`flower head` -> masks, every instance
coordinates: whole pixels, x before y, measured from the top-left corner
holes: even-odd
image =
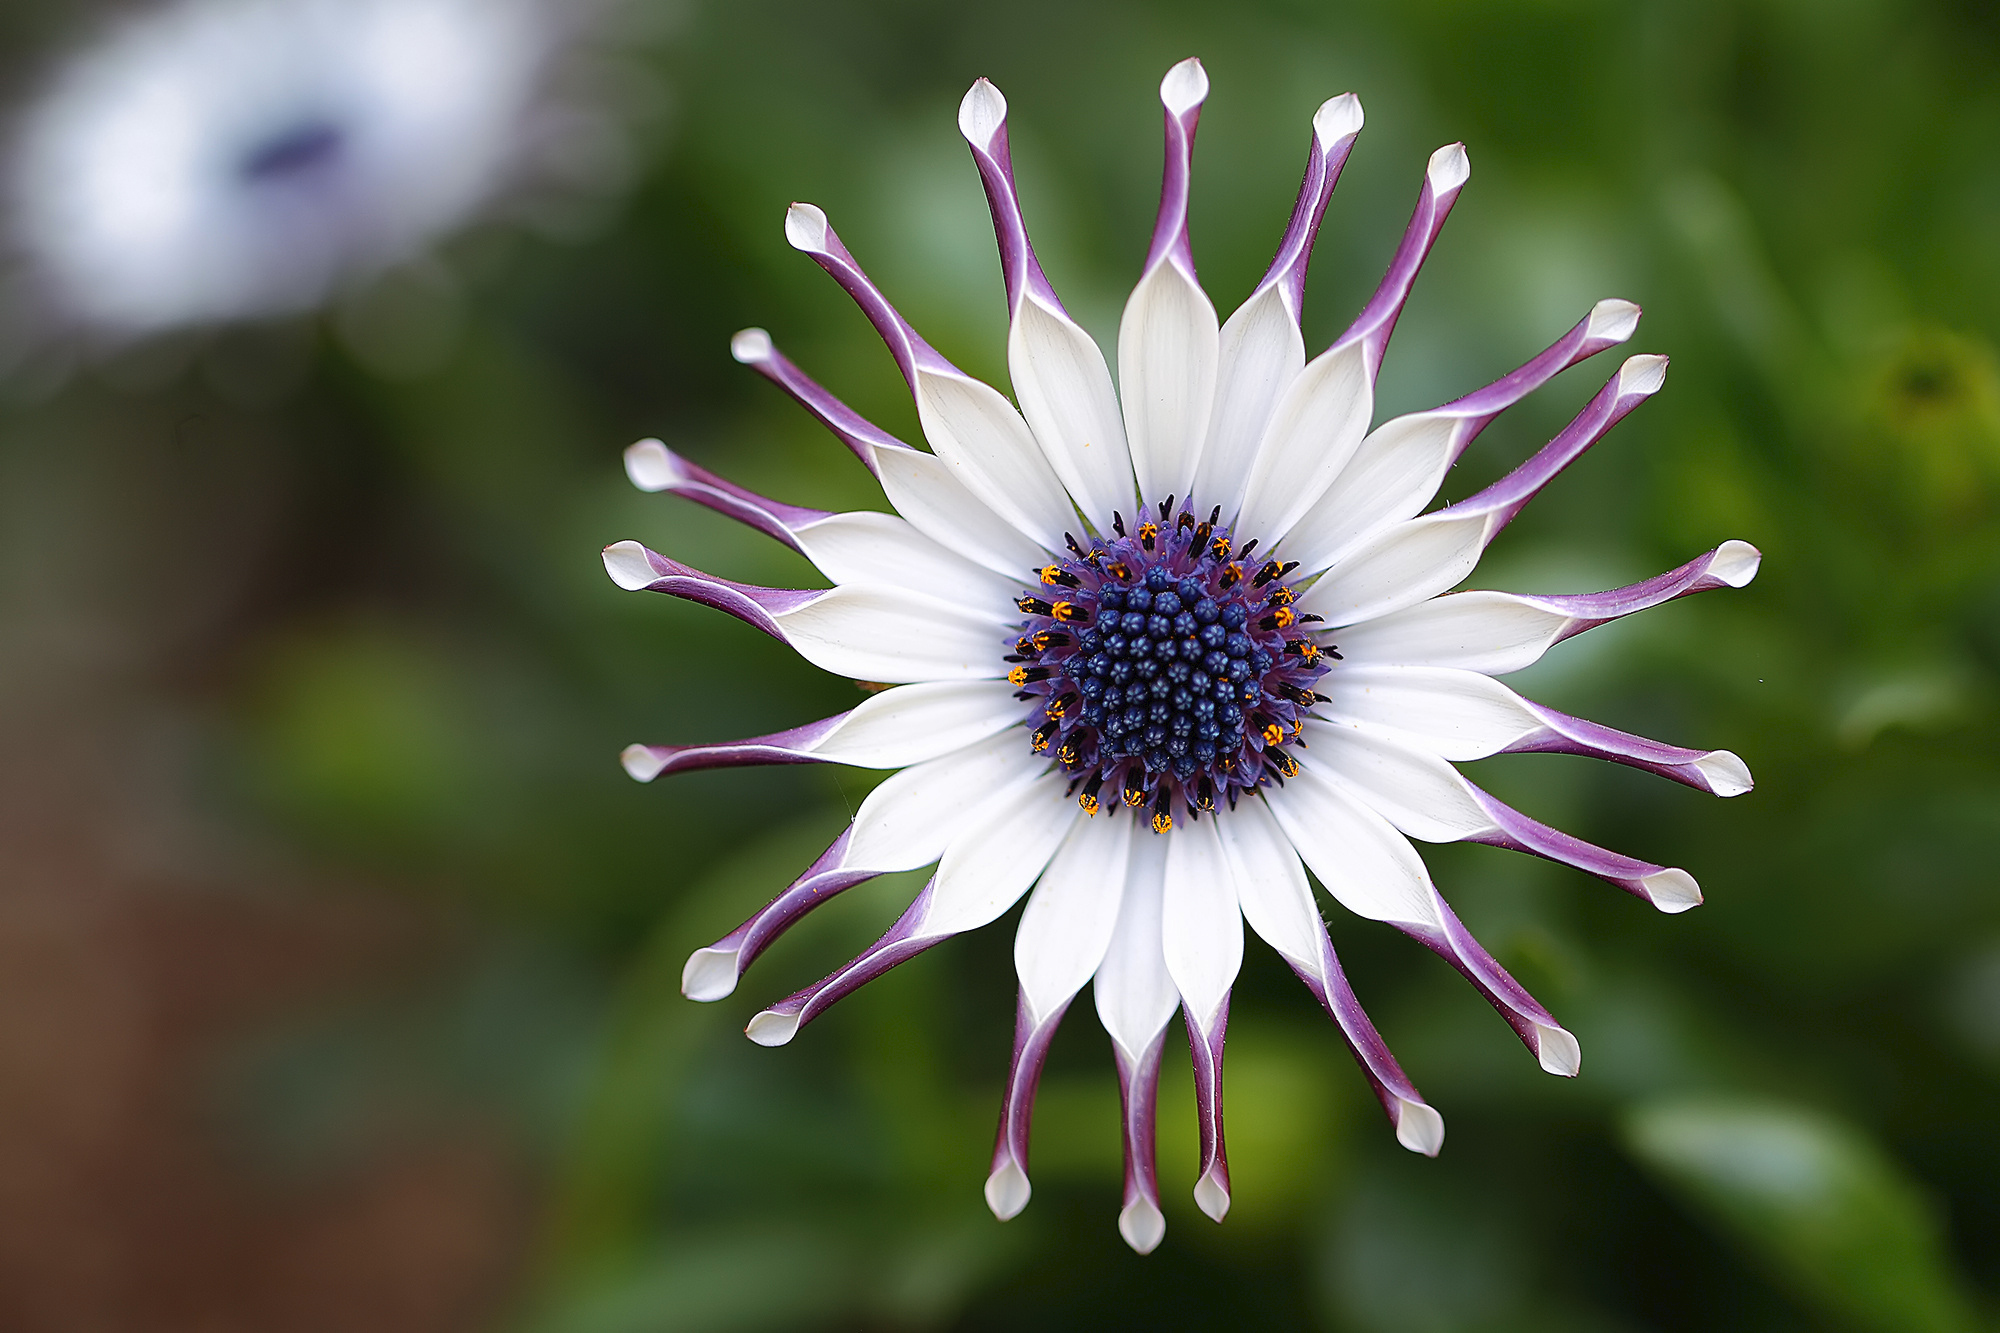
[[[1180,1011],[1190,1040],[1203,1146],[1196,1202],[1218,1221],[1230,1203],[1220,1090],[1225,1028],[1246,922],[1283,957],[1333,1019],[1406,1148],[1435,1155],[1444,1126],[1391,1056],[1345,980],[1306,873],[1355,914],[1388,923],[1432,948],[1481,991],[1550,1073],[1577,1073],[1577,1041],[1465,931],[1409,840],[1489,842],[1580,867],[1669,913],[1701,901],[1689,874],[1599,849],[1518,813],[1462,778],[1453,763],[1507,751],[1557,751],[1629,764],[1725,797],[1749,790],[1749,773],[1733,753],[1675,748],[1528,702],[1498,681],[1571,635],[1693,591],[1748,583],[1759,553],[1732,541],[1656,579],[1598,594],[1543,596],[1451,591],[1533,495],[1663,383],[1665,358],[1633,356],[1564,430],[1522,466],[1470,499],[1427,513],[1447,470],[1488,422],[1560,371],[1631,337],[1639,309],[1607,299],[1527,365],[1445,406],[1370,427],[1376,371],[1405,298],[1470,169],[1459,144],[1432,155],[1408,231],[1372,300],[1333,346],[1308,361],[1298,318],[1313,238],[1363,117],[1351,94],[1319,108],[1300,196],[1268,274],[1223,324],[1197,281],[1185,223],[1193,138],[1208,79],[1192,59],[1165,77],[1166,167],[1159,225],[1119,330],[1117,390],[1098,346],[1067,314],[1034,257],[1013,185],[1001,93],[981,79],[959,111],[995,220],[1011,317],[1009,366],[1018,405],[951,366],[895,312],[812,205],[793,205],[785,233],[852,294],[888,345],[914,393],[929,452],[888,437],[811,382],[757,329],[738,334],[733,350],[813,413],[876,474],[897,514],[817,512],[752,495],[646,440],[626,453],[631,479],[736,516],[800,551],[836,586],[826,591],[778,591],[723,581],[626,541],[603,553],[613,580],[727,610],[836,674],[897,684],[838,717],[730,745],[629,747],[623,760],[634,777],[734,764],[830,762],[900,770],[876,789],[821,859],[740,928],[688,960],[685,994],[719,1000],[767,943],[806,912],[867,877],[937,863],[936,874],[880,942],[821,981],[755,1016],[747,1035],[776,1046],[844,995],[944,939],[992,922],[1032,889],[1017,934],[1018,1030],[986,1199],[1002,1219],[1026,1205],[1030,1111],[1041,1064],[1059,1020],[1089,981],[1124,1089],[1126,1188],[1120,1231],[1142,1253],[1162,1238],[1152,1147],[1156,1081],[1170,1019]]]
[[[301,310],[318,303],[341,278],[402,261],[465,220],[499,185],[514,161],[555,34],[547,15],[527,0],[185,0],[128,22],[71,64],[26,117],[11,172],[15,241],[28,255],[47,299],[75,321],[112,336]]]

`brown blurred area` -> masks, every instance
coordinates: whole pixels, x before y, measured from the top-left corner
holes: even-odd
[[[357,1158],[293,1179],[236,1150],[214,1094],[218,1063],[242,1040],[296,1015],[437,966],[449,936],[434,912],[365,885],[331,884],[206,812],[196,792],[206,684],[258,630],[291,494],[278,453],[238,469],[261,443],[238,422],[186,427],[170,406],[146,429],[99,433],[72,419],[55,449],[18,440],[8,457],[0,664],[0,1328],[14,1333],[344,1330],[425,1333],[486,1325],[513,1282],[527,1238],[530,1199],[518,1157],[495,1127],[430,1119],[420,1131],[383,1137]],[[250,476],[250,492],[208,484],[215,469]]]

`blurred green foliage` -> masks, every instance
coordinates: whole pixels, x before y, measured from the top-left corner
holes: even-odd
[[[242,1116],[376,1104],[352,1089],[386,1081],[511,1108],[548,1184],[545,1243],[519,1290],[518,1326],[538,1333],[856,1327],[1316,1326],[1339,1330],[1965,1329],[2000,1297],[2000,724],[2000,246],[2000,13],[1968,0],[1694,0],[1674,6],[1534,0],[949,5],[923,0],[633,0],[650,34],[625,57],[668,94],[645,130],[645,172],[621,213],[564,244],[490,228],[316,321],[140,349],[0,409],[0,516],[10,660],[90,683],[115,718],[147,700],[192,721],[209,808],[298,855],[391,882],[476,924],[469,976],[274,1041],[239,1083]],[[790,880],[867,790],[867,776],[785,768],[630,783],[614,762],[624,743],[753,735],[848,708],[857,695],[725,616],[611,588],[595,552],[626,536],[730,578],[782,585],[809,577],[798,558],[708,512],[631,489],[617,452],[647,434],[761,492],[826,509],[882,503],[853,459],[726,352],[730,332],[753,323],[857,408],[911,439],[916,421],[888,358],[839,291],[781,240],[785,203],[816,201],[904,312],[957,363],[1004,384],[1003,308],[984,204],[952,115],[972,77],[1002,86],[1037,251],[1072,310],[1107,342],[1148,237],[1158,186],[1157,78],[1191,52],[1210,69],[1192,220],[1204,281],[1226,312],[1260,274],[1288,210],[1314,106],[1352,88],[1370,116],[1323,233],[1308,292],[1308,342],[1332,338],[1374,285],[1434,145],[1464,138],[1475,172],[1388,352],[1382,414],[1431,406],[1512,368],[1608,294],[1647,306],[1635,348],[1674,356],[1670,385],[1507,531],[1477,582],[1534,592],[1609,588],[1741,536],[1768,556],[1753,588],[1679,604],[1568,643],[1514,683],[1536,699],[1637,732],[1743,753],[1760,788],[1726,805],[1636,774],[1543,755],[1485,761],[1477,780],[1542,820],[1698,875],[1708,904],[1667,920],[1567,870],[1480,847],[1425,849],[1439,884],[1498,957],[1580,1035],[1586,1061],[1576,1083],[1546,1079],[1456,976],[1390,932],[1335,915],[1333,933],[1362,998],[1451,1131],[1437,1162],[1403,1154],[1305,994],[1254,942],[1234,1007],[1227,1092],[1237,1211],[1218,1229],[1192,1208],[1192,1094],[1170,1067],[1161,1101],[1168,1240],[1144,1261],[1117,1241],[1116,1085],[1087,1004],[1058,1038],[1040,1100],[1033,1204],[1003,1227],[979,1199],[1011,1025],[1010,920],[897,969],[777,1052],[741,1040],[744,1019],[874,939],[914,888],[908,877],[859,888],[775,946],[728,1001],[696,1007],[678,997],[679,964]],[[1495,425],[1448,488],[1463,496],[1545,440],[1597,383],[1580,370]],[[25,71],[70,31],[44,15],[0,25]],[[424,1014],[571,1014],[539,1035]],[[454,1076],[454,1041],[509,1066],[508,1078]],[[466,1007],[500,973],[506,1005]]]

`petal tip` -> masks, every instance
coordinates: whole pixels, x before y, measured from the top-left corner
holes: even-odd
[[[620,754],[620,761],[627,774],[638,782],[647,783],[656,778],[665,766],[665,761],[648,746],[636,743],[626,747]]]
[[[1647,893],[1649,901],[1662,913],[1679,914],[1701,904],[1703,897],[1697,882],[1687,871],[1677,868],[1669,868],[1642,877],[1640,883]]]
[[[1536,1052],[1540,1065],[1546,1072],[1565,1077],[1575,1077],[1580,1069],[1580,1047],[1575,1037],[1563,1028],[1535,1023]]]
[[[984,1195],[990,1209],[999,1221],[1007,1221],[1018,1215],[1028,1203],[1032,1192],[1029,1180],[1017,1164],[1010,1160],[992,1172],[984,1186]]]
[[[806,253],[820,253],[825,251],[830,228],[825,212],[817,206],[809,203],[795,202],[788,207],[785,222],[786,239],[794,248]]]
[[[1594,341],[1621,343],[1630,339],[1636,331],[1642,312],[1641,307],[1635,303],[1618,298],[1609,298],[1599,301],[1591,310],[1585,336]]]
[[[739,978],[739,954],[737,950],[709,947],[695,950],[684,965],[681,991],[687,999],[699,1002],[713,1002],[727,997],[735,991]]]
[[[1731,539],[1717,548],[1707,572],[1731,587],[1740,588],[1748,585],[1756,576],[1760,568],[1762,556],[1758,548],[1746,542]]]
[[[733,334],[730,345],[732,357],[739,363],[753,365],[768,362],[772,357],[774,349],[772,340],[767,331],[759,327],[750,327]]]
[[[1463,143],[1453,143],[1440,148],[1433,153],[1427,165],[1427,181],[1435,193],[1440,195],[1461,188],[1469,178],[1470,170],[1469,158]]]
[[[1166,1229],[1164,1215],[1151,1200],[1141,1197],[1126,1205],[1119,1214],[1118,1228],[1122,1237],[1135,1252],[1141,1255],[1150,1254],[1160,1244]]]
[[[975,148],[986,150],[1004,126],[1007,110],[1006,98],[989,79],[982,77],[975,81],[962,99],[958,114],[958,123],[962,136]]]
[[[1313,122],[1315,136],[1322,149],[1329,148],[1341,139],[1355,136],[1363,127],[1365,117],[1361,103],[1356,95],[1348,92],[1327,100],[1316,111]]]
[[[678,459],[656,438],[647,438],[628,447],[623,458],[628,477],[636,487],[644,491],[655,492],[665,490],[685,478],[685,473]]]
[[[627,540],[618,542],[604,548],[602,558],[607,573],[616,585],[628,591],[645,589],[659,577],[653,568],[645,547],[637,541]]]
[[[1706,780],[1710,791],[1717,796],[1727,798],[1744,794],[1754,789],[1754,780],[1745,762],[1732,751],[1719,750],[1710,753],[1695,761],[1694,766]]]
[[[1204,68],[1198,58],[1190,57],[1173,66],[1162,80],[1160,94],[1163,105],[1170,114],[1180,116],[1200,105],[1206,98],[1210,89],[1209,80]]]
[[[773,1010],[765,1010],[754,1016],[745,1029],[745,1035],[752,1041],[762,1046],[775,1047],[787,1044],[795,1037],[799,1024],[797,1016]]]
[[[1622,396],[1636,395],[1649,396],[1657,392],[1664,385],[1669,359],[1664,355],[1642,354],[1628,358],[1619,369],[1617,391]]]
[[[1219,1224],[1223,1221],[1229,1210],[1231,1200],[1228,1184],[1217,1169],[1211,1168],[1196,1184],[1193,1192],[1196,1203],[1203,1213]]]
[[[1441,1114],[1427,1104],[1398,1098],[1395,1128],[1397,1141],[1408,1150],[1430,1157],[1436,1157],[1440,1151],[1444,1140],[1445,1129]]]

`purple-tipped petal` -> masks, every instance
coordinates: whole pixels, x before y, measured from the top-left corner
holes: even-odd
[[[879,869],[853,867],[849,854],[853,835],[851,827],[840,835],[806,872],[735,930],[712,945],[695,951],[684,966],[682,989],[688,999],[705,1002],[723,999],[734,991],[743,971],[774,941],[803,916],[840,893],[879,874]]]
[[[1316,112],[1313,123],[1314,136],[1301,186],[1291,215],[1275,256],[1257,289],[1276,288],[1295,322],[1301,317],[1304,289],[1314,244],[1333,191],[1364,122],[1361,104],[1354,94],[1347,93],[1328,100]]]
[[[1412,1151],[1435,1157],[1441,1149],[1445,1131],[1442,1118],[1423,1098],[1400,1067],[1354,993],[1339,962],[1323,923],[1317,923],[1322,952],[1315,966],[1286,959],[1337,1026],[1356,1061],[1384,1109],[1400,1144]]]
[[[1128,1054],[1117,1041],[1113,1045],[1121,1092],[1122,1136],[1125,1175],[1123,1201],[1118,1224],[1121,1235],[1135,1252],[1148,1255],[1161,1241],[1166,1226],[1159,1203],[1156,1143],[1157,1093],[1165,1036],[1164,1027],[1136,1057]]]
[[[1321,684],[1325,701],[1317,711],[1320,718],[1383,730],[1456,764],[1504,753],[1563,753],[1604,759],[1648,771],[1719,796],[1737,796],[1753,788],[1750,774],[1740,758],[1728,751],[1703,751],[1668,745],[1559,712],[1525,698],[1486,674],[1460,668],[1388,665],[1348,660]]]
[[[1333,188],[1362,123],[1361,107],[1351,93],[1324,102],[1315,116],[1313,141],[1297,202],[1275,258],[1260,284],[1224,325],[1219,337],[1217,379],[1207,438],[1199,457],[1193,491],[1198,506],[1220,506],[1224,522],[1235,526],[1242,509],[1249,479],[1274,412],[1306,365],[1300,319],[1304,282],[1313,244]]]
[[[1554,644],[1590,629],[1690,594],[1716,589],[1744,587],[1754,579],[1762,560],[1757,548],[1741,541],[1729,541],[1679,568],[1632,585],[1590,594],[1528,595],[1478,590],[1441,597],[1341,631],[1337,643],[1346,662],[1463,668],[1501,676],[1533,664]]]
[[[1048,1050],[1068,1005],[1066,1001],[1047,1016],[1036,1015],[1024,992],[1018,1000],[1014,1047],[997,1133],[991,1171],[985,1186],[985,1198],[998,1220],[1009,1220],[1025,1207],[1032,1192],[1028,1173],[1031,1120],[1035,1095]]]
[[[1227,995],[1203,1027],[1184,1009],[1192,1058],[1200,1140],[1200,1168],[1193,1195],[1202,1212],[1218,1223],[1226,1216],[1230,1203],[1230,1182],[1224,1133],[1222,1071],[1229,1004]]]
[[[1007,292],[1010,323],[1008,350],[1009,368],[1020,409],[1049,464],[1086,518],[1101,531],[1110,531],[1114,514],[1133,508],[1134,480],[1118,399],[1101,348],[1068,315],[1036,260],[1022,212],[1009,155],[1004,96],[983,78],[968,91],[960,106],[959,123],[980,173],[992,213]]]
[[[862,417],[818,384],[776,349],[768,333],[760,328],[749,328],[735,334],[730,347],[736,361],[750,366],[786,391],[845,445],[878,479],[881,475],[877,455],[878,451],[888,449],[910,451],[912,447]]]
[[[914,394],[918,392],[920,370],[958,376],[962,373],[924,340],[865,273],[835,233],[822,208],[803,202],[790,205],[785,221],[786,239],[794,248],[808,255],[850,295],[885,343]]]
[[[975,610],[905,589],[864,584],[821,590],[776,590],[718,579],[628,541],[604,549],[606,571],[623,589],[661,592],[720,609],[773,636],[821,669],[856,680],[894,683],[992,679],[1004,674],[991,652],[996,634],[1007,632],[1003,608],[990,606]]]
[[[1573,1078],[1580,1069],[1580,1049],[1575,1039],[1522,987],[1503,969],[1467,930],[1441,896],[1437,896],[1438,923],[1431,926],[1396,923],[1403,932],[1435,952],[1468,979],[1518,1035],[1546,1072]]]
[[[1194,134],[1209,81],[1198,60],[1190,59],[1174,66],[1160,85],[1165,121],[1165,156],[1161,204],[1146,264],[1122,314],[1118,346],[1119,380],[1127,436],[1140,499],[1151,503],[1189,494],[1208,431],[1218,374],[1219,326],[1212,304],[1199,285],[1187,229],[1187,210]]]
[[[1369,433],[1330,485],[1284,537],[1282,558],[1299,561],[1302,577],[1325,569],[1383,527],[1415,517],[1433,500],[1450,469],[1474,438],[1499,414],[1566,369],[1632,336],[1640,309],[1628,301],[1607,299],[1543,353],[1491,384],[1434,410],[1397,417]]]
[[[1685,870],[1648,863],[1603,849],[1523,815],[1477,787],[1467,784],[1492,821],[1493,831],[1467,840],[1516,850],[1575,867],[1608,882],[1672,915],[1701,904],[1702,896],[1698,884]]]
[[[1359,316],[1333,346],[1359,345],[1371,381],[1378,372],[1384,351],[1422,265],[1469,175],[1469,161],[1463,145],[1454,143],[1437,150],[1429,160],[1419,200],[1403,238],[1379,286]]]
[[[1336,629],[1387,615],[1441,594],[1468,576],[1494,537],[1556,476],[1664,383],[1666,358],[1654,356],[1631,357],[1605,387],[1551,443],[1499,481],[1457,505],[1379,530],[1331,568],[1300,599],[1300,606]]]

